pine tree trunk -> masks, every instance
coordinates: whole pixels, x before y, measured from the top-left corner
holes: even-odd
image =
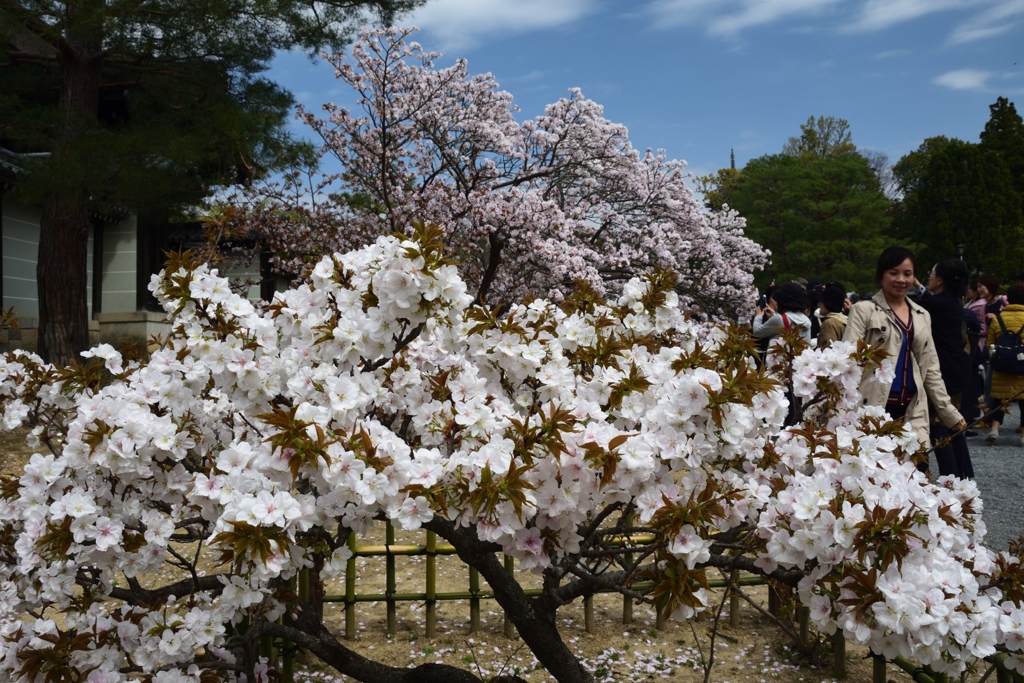
[[[62,365],[67,365],[89,346],[88,332],[86,255],[87,249],[87,198],[80,193],[52,193],[46,198],[41,220],[37,278],[39,298],[39,325],[38,352],[45,360]]]
[[[67,365],[89,346],[87,300],[88,193],[81,184],[66,181],[60,168],[81,163],[75,144],[97,124],[101,64],[103,4],[101,0],[86,0],[80,3],[69,3],[67,11],[67,31],[58,42],[62,81],[59,104],[61,117],[54,137],[51,170],[51,183],[42,208],[37,275],[39,318],[38,352],[47,361]]]

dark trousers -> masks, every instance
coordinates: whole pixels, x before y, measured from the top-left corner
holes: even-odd
[[[938,465],[940,476],[954,475],[962,479],[974,478],[974,474],[967,442],[963,433],[959,431],[946,445],[935,448],[934,452]],[[942,425],[932,424],[930,428],[930,436],[933,443],[937,444],[941,441],[948,438],[951,433],[950,429]]]
[[[996,422],[1003,423],[1005,416],[1005,412],[1000,409],[991,413],[990,419]],[[990,399],[989,408],[990,411],[1001,405],[1003,399]],[[1021,424],[1024,424],[1024,400],[1018,399],[1017,403],[1022,419]]]
[[[978,398],[984,394],[984,375],[977,370],[977,366],[973,366],[968,388],[964,392],[964,396],[960,408],[961,414],[967,422],[972,422],[981,417],[981,411],[978,402]]]

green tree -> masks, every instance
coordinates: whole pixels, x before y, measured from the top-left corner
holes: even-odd
[[[870,289],[874,261],[885,245],[888,202],[867,159],[856,152],[821,156],[808,154],[800,156],[781,154],[764,156],[750,161],[743,170],[732,196],[732,205],[747,221],[746,235],[772,251],[772,265],[760,278],[766,282],[775,279],[778,283],[799,277],[841,281],[849,288]]]
[[[1014,184],[1018,192],[1024,194],[1024,121],[1018,113],[1014,104],[1003,97],[999,97],[995,103],[990,106],[990,117],[980,135],[980,147],[999,155],[1005,162],[1014,179]]]
[[[0,145],[36,153],[16,190],[42,207],[37,277],[40,309],[39,350],[46,359],[67,364],[87,345],[86,258],[89,211],[99,206],[123,206],[138,211],[164,211],[192,203],[215,185],[274,166],[295,147],[283,130],[292,102],[289,93],[260,76],[278,50],[301,49],[312,53],[324,47],[340,48],[356,27],[369,21],[373,11],[384,21],[424,0],[4,0],[0,1]]]
[[[920,189],[928,164],[932,158],[941,153],[954,144],[962,144],[962,141],[941,136],[926,138],[918,148],[900,159],[893,167],[893,174],[898,188],[899,194],[905,197],[911,195]]]
[[[962,245],[965,262],[971,270],[997,273],[1004,276],[1015,275],[1024,259],[1024,237],[1021,194],[1014,188],[1014,176],[1006,160],[991,148],[955,139],[931,138],[896,164],[894,170],[903,191],[903,200],[894,208],[893,234],[898,240],[920,243],[919,256],[923,268],[948,256],[958,255]]]
[[[732,206],[732,194],[739,182],[740,172],[737,168],[721,168],[714,173],[703,176],[698,176],[695,180],[696,188],[704,195],[704,203],[707,208],[714,211],[720,211],[727,205]]]
[[[782,154],[789,156],[813,156],[823,158],[835,155],[853,153],[857,151],[852,139],[852,134],[847,120],[831,116],[810,116],[806,122],[800,126],[801,132],[800,137],[791,137],[783,148]]]

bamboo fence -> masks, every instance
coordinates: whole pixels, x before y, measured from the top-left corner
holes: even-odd
[[[346,565],[344,594],[323,595],[324,603],[343,603],[345,612],[345,638],[354,639],[357,630],[356,607],[358,603],[385,603],[387,630],[392,633],[397,630],[397,605],[401,602],[421,602],[425,604],[425,637],[436,637],[437,605],[439,601],[468,600],[470,613],[469,629],[472,634],[481,630],[480,600],[494,599],[493,591],[480,589],[479,572],[470,566],[468,591],[437,592],[437,556],[456,555],[456,549],[448,543],[439,542],[434,532],[426,532],[425,544],[396,543],[394,526],[389,522],[385,525],[385,544],[359,545],[355,534],[349,534],[348,547],[353,552]],[[397,592],[396,557],[425,557],[425,590],[421,592]],[[357,558],[383,557],[385,565],[385,593],[357,593]],[[288,683],[294,680],[294,648],[288,641],[277,644],[268,639],[263,644],[262,653],[274,662],[281,658],[283,679]],[[917,683],[950,683],[950,678],[897,656],[891,662]],[[1007,655],[1000,653],[985,660],[995,665],[996,683],[1024,683],[1024,677],[1008,668],[1005,663]],[[833,672],[838,676],[845,676],[846,648],[842,630],[832,636]],[[732,584],[740,586],[765,585],[764,577],[744,576],[735,570],[729,579],[708,580],[709,588],[724,588]],[[887,683],[888,659],[872,653],[873,667],[872,683]],[[809,611],[801,606],[794,614],[802,641],[807,642],[809,635]],[[587,633],[596,632],[593,596],[584,598],[584,626]],[[289,587],[297,591],[300,600],[309,601],[308,570],[304,570],[297,583],[293,578]],[[781,597],[770,586],[768,612],[777,618],[780,613]],[[734,592],[730,596],[730,625],[738,627],[739,595]],[[632,598],[622,596],[622,624],[632,624]],[[640,545],[654,540],[652,535],[639,535],[621,540]],[[514,626],[506,615],[502,626],[506,637],[515,636]],[[505,555],[504,568],[509,575],[515,574],[514,557]],[[653,587],[653,582],[636,582],[631,587],[641,591]],[[526,596],[539,596],[542,589],[523,589]],[[659,618],[658,628],[664,624]]]

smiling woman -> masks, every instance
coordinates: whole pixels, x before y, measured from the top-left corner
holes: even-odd
[[[855,304],[850,313],[843,341],[861,341],[882,346],[895,368],[895,376],[890,387],[882,386],[865,376],[861,389],[864,404],[883,407],[890,417],[910,424],[923,444],[929,444],[929,400],[936,410],[941,421],[948,427],[961,427],[966,423],[950,400],[942,380],[939,363],[931,333],[931,319],[927,311],[907,298],[907,293],[915,282],[916,261],[913,253],[903,247],[893,246],[882,252],[877,264],[875,278],[880,289],[872,298]],[[918,466],[927,469],[927,456]]]

